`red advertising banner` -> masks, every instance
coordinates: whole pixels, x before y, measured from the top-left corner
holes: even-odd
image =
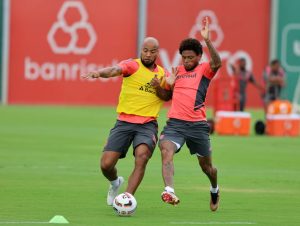
[[[230,65],[234,63],[238,58],[242,57],[246,58],[248,64],[247,68],[253,72],[258,83],[262,84],[262,72],[265,66],[268,62],[269,30],[270,24],[269,20],[270,14],[270,0],[232,0],[228,1],[194,0],[150,0],[148,3],[147,35],[156,37],[160,42],[160,60],[162,65],[167,68],[178,65],[182,59],[178,51],[178,47],[181,40],[190,37],[201,39],[200,31],[202,27],[203,17],[208,16],[210,20],[211,38],[222,59],[222,67],[217,76],[232,76]],[[259,91],[255,89],[253,85],[249,84],[247,92],[247,107],[262,107],[262,101]],[[210,87],[207,99],[207,105],[213,105],[213,87]],[[207,60],[207,49],[205,48],[205,53],[202,59]]]
[[[86,72],[115,64],[122,60],[136,56],[138,0],[125,1],[121,0],[100,1],[96,0],[11,0],[10,27],[9,65],[8,80],[8,103],[14,104],[117,104],[121,78],[101,79],[91,81],[81,79],[80,75]]]

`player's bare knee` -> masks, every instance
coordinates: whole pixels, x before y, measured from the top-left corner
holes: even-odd
[[[173,156],[174,152],[172,144],[169,143],[171,142],[164,141],[162,143],[161,141],[160,148],[162,156]]]
[[[170,155],[171,151],[167,148],[161,148],[161,153],[163,156],[167,156]]]
[[[174,152],[172,150],[168,149],[162,149],[161,152],[162,156],[162,160],[163,164],[166,163],[167,163],[173,160],[173,158]]]
[[[102,159],[100,165],[101,171],[104,172],[108,172],[112,170],[114,166],[112,165],[110,161],[107,161]]]
[[[136,162],[136,166],[137,165],[145,166],[149,160],[151,156],[150,154],[146,153],[139,153],[135,155]]]

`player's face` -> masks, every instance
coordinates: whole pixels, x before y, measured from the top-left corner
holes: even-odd
[[[241,70],[245,70],[246,68],[246,61],[244,59],[240,59],[239,62],[240,68]]]
[[[157,46],[152,43],[146,43],[143,47],[141,53],[141,60],[144,66],[148,67],[152,66],[155,62],[158,54],[159,53],[158,48]]]
[[[201,55],[197,55],[193,50],[184,50],[181,55],[182,55],[182,62],[184,66],[186,71],[188,71],[192,70],[198,65],[201,58]]]
[[[279,71],[280,65],[281,64],[277,63],[273,65],[271,65],[271,68],[272,72],[277,73]]]

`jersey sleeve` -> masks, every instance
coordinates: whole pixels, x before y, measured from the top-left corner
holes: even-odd
[[[137,62],[136,61],[132,59],[128,59],[128,60],[121,61],[118,65],[120,68],[121,66],[122,71],[122,75],[125,77],[127,77],[133,74],[137,71],[139,66]]]
[[[208,78],[208,79],[212,79],[216,74],[217,73],[213,71],[210,66],[210,63],[206,62],[204,63],[202,63],[202,64],[204,68],[204,76]]]

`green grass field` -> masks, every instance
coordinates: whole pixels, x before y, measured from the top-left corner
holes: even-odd
[[[149,225],[153,226],[184,225],[240,225],[287,226],[300,225],[300,138],[255,136],[243,137],[212,135],[213,160],[219,171],[219,183],[221,191],[221,204],[219,210],[214,213],[209,210],[209,182],[200,169],[194,156],[190,156],[185,147],[175,158],[175,179],[176,193],[181,199],[180,206],[174,207],[163,203],[159,198],[163,188],[161,173],[160,153],[157,148],[149,163],[145,177],[135,196],[138,202],[138,209],[133,217],[124,218],[116,216],[112,208],[106,205],[107,182],[99,171],[99,157],[108,134],[115,121],[116,115],[113,108],[87,107],[63,107],[1,106],[0,111],[0,225],[45,225],[55,215],[62,215],[69,221],[71,226],[116,226]],[[130,153],[126,158],[118,163],[119,174],[127,179],[133,167],[133,157]],[[164,124],[166,111],[164,110],[159,121],[161,130]],[[262,112],[253,112],[253,121],[257,118],[262,118]]]

